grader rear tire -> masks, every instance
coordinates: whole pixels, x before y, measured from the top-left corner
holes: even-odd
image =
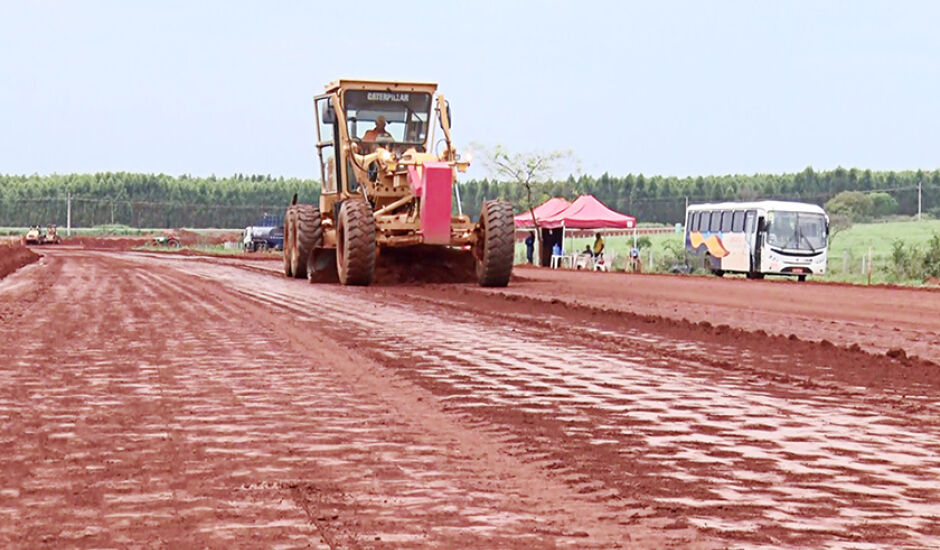
[[[372,210],[369,204],[363,200],[351,199],[343,202],[339,212],[337,227],[337,235],[336,262],[339,279],[343,285],[355,285],[366,286],[372,283],[375,271],[376,250],[375,239],[375,223]]]
[[[299,204],[294,206],[294,239],[290,259],[292,273],[295,278],[307,278],[307,259],[314,248],[319,229],[319,236],[322,243],[322,229],[320,225],[320,216],[317,208],[309,204]]]
[[[512,271],[514,248],[514,225],[512,205],[504,201],[488,201],[483,204],[479,222],[480,234],[474,252],[478,282],[482,287],[504,287],[508,285]]]
[[[308,281],[313,284],[318,283],[336,282],[337,278],[335,258],[335,253],[333,250],[322,248],[324,239],[323,235],[322,218],[321,214],[318,208],[314,208],[312,221],[313,233],[312,248],[310,252],[307,256],[306,265],[306,270]]]
[[[295,224],[295,212],[294,205],[290,205],[286,211],[284,219],[284,241],[282,253],[283,261],[283,268],[285,276],[289,277],[293,277],[293,273],[291,261],[291,257],[294,248],[295,234],[294,228]]]

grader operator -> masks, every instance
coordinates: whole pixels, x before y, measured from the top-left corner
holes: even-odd
[[[327,85],[325,93],[314,98],[317,121],[317,143],[322,185],[319,205],[299,204],[296,194],[287,210],[284,225],[284,272],[288,277],[308,277],[312,283],[334,272],[343,285],[369,285],[373,281],[377,254],[387,247],[443,246],[464,249],[475,258],[477,282],[484,286],[507,286],[511,273],[514,247],[512,206],[505,201],[485,201],[477,224],[460,211],[456,172],[465,172],[470,162],[455,151],[450,132],[450,106],[443,96],[435,95],[437,84],[342,80]]]

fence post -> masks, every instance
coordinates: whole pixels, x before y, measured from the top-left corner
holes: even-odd
[[[872,246],[870,246],[868,252],[868,259],[867,280],[867,284],[871,286],[872,268]]]

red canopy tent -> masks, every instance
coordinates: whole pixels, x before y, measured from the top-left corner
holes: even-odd
[[[532,209],[524,211],[514,217],[515,228],[533,228],[532,211],[541,226],[542,220],[551,217],[568,208],[571,204],[566,199],[559,197],[553,197]]]
[[[591,195],[581,195],[572,203],[568,203],[565,199],[556,197],[548,200],[533,209],[541,231],[536,232],[536,248],[538,255],[537,265],[548,266],[552,253],[552,246],[556,244],[563,247],[567,230],[588,229],[592,230],[613,229],[636,229],[636,218],[613,211]],[[522,230],[534,230],[531,211],[526,211],[514,217],[515,228]]]
[[[597,229],[608,228],[627,229],[636,227],[636,218],[632,216],[621,214],[612,210],[591,195],[581,195],[565,209],[551,216],[547,216],[539,219],[540,226],[549,229],[553,228],[578,229]]]

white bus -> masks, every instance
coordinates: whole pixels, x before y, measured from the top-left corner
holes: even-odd
[[[773,201],[733,202],[689,205],[686,212],[685,245],[687,251],[699,259],[706,270],[720,276],[726,273],[744,273],[750,278],[760,279],[769,274],[795,276],[802,282],[809,274],[824,274],[826,268],[829,221],[825,211],[817,205],[795,202]]]

